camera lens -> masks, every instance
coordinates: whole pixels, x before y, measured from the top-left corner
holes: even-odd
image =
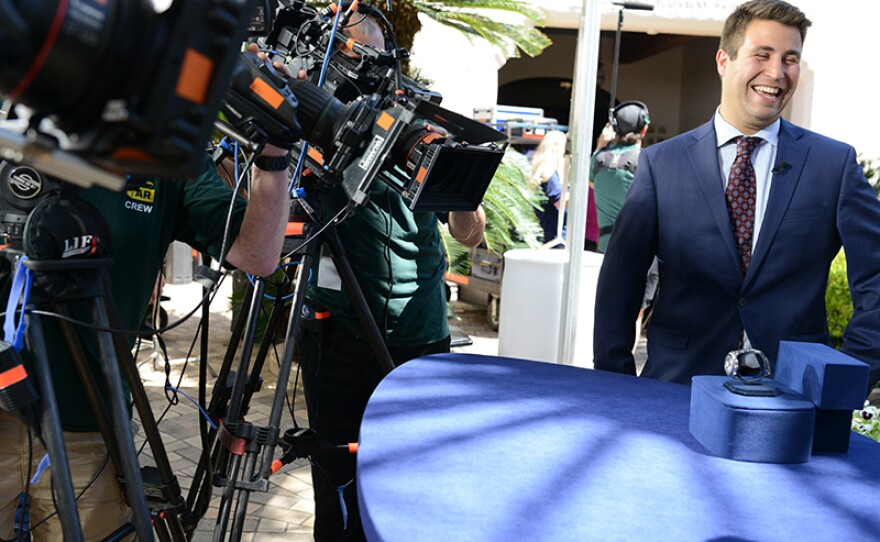
[[[340,126],[351,116],[357,105],[351,104],[346,105],[322,89],[307,81],[292,79],[288,83],[298,101],[297,117],[303,129],[303,137],[309,142],[328,152],[334,147],[335,140],[339,135]]]
[[[109,0],[102,2],[83,2],[64,0],[5,0],[2,7],[8,23],[0,25],[0,55],[4,59],[0,67],[0,92],[10,99],[27,105],[38,111],[51,111],[62,119],[61,128],[75,130],[82,123],[92,121],[100,114],[100,108],[112,92],[112,85],[121,83],[120,71],[137,62],[136,58],[123,59],[146,30],[152,11],[148,0],[129,2],[122,0]]]

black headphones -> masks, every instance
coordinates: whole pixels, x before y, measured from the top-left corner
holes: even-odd
[[[609,122],[614,130],[619,135],[625,135],[620,133],[620,131],[616,117],[616,113],[623,108],[629,106],[635,106],[639,108],[639,115],[638,122],[642,127],[650,125],[650,119],[647,105],[640,101],[631,100],[620,103],[609,112]]]
[[[391,30],[392,26],[383,12],[378,8],[370,4],[361,3],[356,4],[355,12],[365,17],[372,17],[379,26],[382,31],[385,43],[385,48],[387,52],[397,47]],[[346,1],[342,3],[341,9],[348,10],[351,2]],[[359,21],[354,21],[354,25],[360,23],[363,19]],[[348,24],[352,24],[351,20]]]

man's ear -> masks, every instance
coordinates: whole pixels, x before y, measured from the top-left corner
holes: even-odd
[[[719,76],[724,77],[727,69],[727,65],[730,60],[728,53],[724,49],[719,49],[716,54],[716,66]]]

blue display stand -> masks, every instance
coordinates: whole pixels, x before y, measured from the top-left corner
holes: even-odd
[[[771,463],[805,463],[811,458],[816,410],[813,404],[798,393],[777,384],[779,395],[771,397],[752,397],[735,394],[724,386],[731,377],[709,376],[697,376],[692,379],[692,390],[689,428],[695,438],[710,451],[717,456],[735,460]]]
[[[738,394],[724,384],[736,381],[730,377],[698,376],[692,379],[690,430],[697,440],[713,453],[721,457],[743,461],[775,463],[801,463],[809,461],[813,453],[843,453],[848,450],[851,432],[852,411],[861,407],[865,399],[869,376],[869,366],[823,344],[782,341],[780,345],[774,378],[763,381],[769,388],[779,390],[776,396],[760,397]],[[739,383],[739,390],[748,389],[749,384]]]

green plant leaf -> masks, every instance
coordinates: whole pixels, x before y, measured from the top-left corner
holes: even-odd
[[[508,148],[500,165],[487,190],[482,203],[486,216],[485,245],[490,251],[499,255],[512,248],[538,248],[541,244],[542,230],[538,221],[535,210],[545,198],[540,189],[529,183],[530,169],[528,162],[524,156],[512,148]],[[469,263],[461,260],[462,253],[469,255],[469,250],[457,243],[444,227],[443,231],[451,270],[455,264],[456,273],[467,274],[464,270],[469,268]]]

